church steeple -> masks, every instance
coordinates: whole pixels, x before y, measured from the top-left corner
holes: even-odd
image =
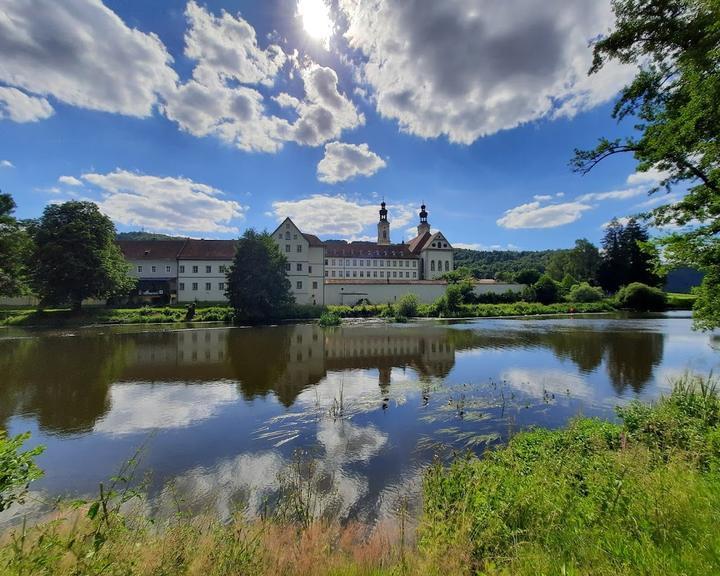
[[[381,204],[381,208],[379,212],[380,218],[378,225],[378,245],[386,245],[390,244],[390,226],[387,217],[388,212],[386,208],[386,203],[383,201]]]
[[[419,214],[420,222],[417,228],[418,232],[418,235],[422,235],[425,232],[430,232],[430,226],[427,219],[428,215],[425,204],[421,204],[421,210]]]

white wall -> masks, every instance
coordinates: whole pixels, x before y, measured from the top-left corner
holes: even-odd
[[[155,260],[147,259],[141,260],[126,260],[131,266],[129,273],[131,277],[144,279],[163,278],[176,278],[177,274],[177,264],[175,260],[159,259]],[[142,271],[137,270],[142,266]],[[156,268],[153,273],[153,266]]]
[[[299,230],[290,219],[286,219],[273,234],[273,238],[278,245],[281,253],[285,256],[289,265],[287,275],[291,285],[291,290],[298,304],[314,304],[322,305],[324,301],[323,283],[324,277],[324,247],[312,247]]]
[[[178,296],[178,302],[191,302],[196,300],[203,302],[227,302],[225,292],[227,280],[225,272],[220,270],[223,265],[227,271],[230,267],[233,260],[180,260],[179,264],[177,292]],[[197,284],[197,289],[193,291],[193,284]],[[193,271],[193,266],[197,266],[197,272]],[[205,286],[210,283],[210,290]],[[210,272],[206,271],[209,265]],[[219,284],[225,285],[222,289]]]
[[[444,294],[447,287],[446,283],[430,282],[419,282],[415,283],[397,284],[379,283],[334,283],[325,285],[325,305],[355,305],[360,299],[367,299],[373,304],[393,303],[406,293],[413,293],[417,295],[421,303],[431,303]],[[500,294],[509,291],[521,292],[524,285],[504,283],[495,283],[493,284],[475,284],[474,289],[474,294],[496,293]]]

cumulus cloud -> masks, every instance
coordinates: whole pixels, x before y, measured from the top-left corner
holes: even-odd
[[[497,220],[497,224],[502,227],[514,229],[529,228],[551,228],[571,223],[579,219],[584,211],[592,209],[591,205],[580,202],[566,202],[542,206],[540,202],[536,201],[515,207],[506,211],[504,215]]]
[[[337,142],[326,143],[323,159],[319,163],[317,169],[318,179],[323,182],[334,183],[344,181],[359,176],[370,176],[386,166],[385,160],[370,150],[366,143],[356,145]]]
[[[53,97],[70,105],[133,116],[145,117],[150,115],[158,97],[172,89],[177,77],[170,65],[171,57],[158,37],[129,27],[99,0],[4,0],[0,20],[0,81],[34,94]],[[46,100],[38,98],[36,104],[45,115],[35,115],[35,119],[50,116],[52,110]]]
[[[244,218],[246,207],[233,200],[225,199],[223,192],[210,186],[184,178],[162,177],[135,173],[118,169],[108,174],[90,173],[81,175],[83,181],[100,189],[102,197],[98,204],[102,211],[115,221],[127,225],[177,232],[235,233],[239,230],[230,223],[234,220]]]
[[[217,17],[191,1],[186,11],[189,27],[185,40],[185,55],[195,62],[192,78],[168,95],[163,112],[184,130],[196,136],[212,135],[245,151],[276,152],[290,140],[304,145],[317,146],[340,136],[343,130],[353,128],[365,122],[349,99],[339,91],[337,74],[330,68],[308,63],[299,69],[305,95],[302,100],[284,92],[269,97],[292,117],[284,118],[269,113],[265,97],[259,90],[260,85],[271,86],[289,58],[278,45],[270,45],[264,49],[258,45],[254,28],[240,16],[233,16],[224,11]]]
[[[481,0],[455,0],[448,2],[429,2],[425,0],[373,0],[366,2],[340,0],[340,8],[346,17],[348,25],[345,35],[350,47],[358,51],[363,81],[371,88],[378,112],[385,117],[396,119],[403,130],[422,137],[447,136],[451,141],[468,144],[480,137],[544,117],[571,116],[608,99],[631,78],[634,70],[626,66],[610,64],[599,74],[587,78],[592,56],[587,44],[597,35],[606,31],[613,21],[610,3],[585,0],[571,3],[561,0],[540,3],[527,0],[511,0],[490,5]]]
[[[0,161],[0,168],[14,168],[14,164],[8,160],[4,160],[6,159]]]
[[[272,203],[273,212],[279,222],[289,216],[300,229],[316,234],[333,234],[356,237],[361,234],[366,227],[373,225],[378,221],[378,204],[362,204],[340,195],[335,196],[315,194],[298,200],[276,201]],[[413,207],[406,205],[388,206],[390,224],[399,227],[407,225],[415,215]]]
[[[0,87],[0,119],[8,119],[17,123],[32,122],[48,118],[53,115],[54,110],[47,100],[41,97],[30,96],[15,88],[9,87]]]
[[[58,178],[58,183],[76,187],[84,186],[83,185],[82,181],[72,176],[63,175]]]
[[[670,176],[669,172],[664,171],[654,168],[644,172],[636,172],[627,177],[627,184],[632,186],[641,185],[650,185],[655,186]]]

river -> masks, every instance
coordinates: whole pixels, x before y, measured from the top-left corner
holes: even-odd
[[[63,331],[0,330],[0,426],[11,434],[32,431],[31,445],[44,444],[47,450],[38,460],[46,476],[34,484],[31,501],[0,518],[0,524],[17,520],[19,514],[41,514],[53,497],[90,495],[140,449],[135,479],[144,482],[149,510],[159,515],[181,510],[215,513],[224,518],[239,508],[256,515],[277,492],[294,464],[312,462],[302,469],[318,493],[317,513],[368,522],[393,514],[401,500],[419,509],[422,471],[435,457],[446,460],[461,451],[479,452],[532,425],[559,427],[578,414],[614,418],[614,408],[633,399],[650,400],[671,389],[671,381],[689,370],[704,374],[720,369],[720,354],[710,335],[692,331],[688,312],[652,317],[596,316],[536,319],[488,319],[456,323],[360,324],[324,329],[311,323],[259,328],[131,326],[87,328]]]

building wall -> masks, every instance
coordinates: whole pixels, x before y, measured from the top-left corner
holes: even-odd
[[[145,259],[141,260],[126,260],[131,266],[129,275],[135,278],[142,279],[171,278],[176,278],[177,274],[177,264],[176,260],[158,259]]]
[[[406,293],[413,293],[417,295],[421,303],[431,303],[444,294],[447,287],[447,283],[415,282],[401,284],[385,283],[365,283],[361,284],[349,283],[333,283],[325,285],[325,305],[355,305],[360,299],[366,299],[372,304],[394,303]],[[508,291],[522,292],[523,285],[506,283],[498,283],[494,284],[480,284],[474,285],[474,294],[499,293],[504,293]]]
[[[329,280],[342,278],[359,279],[389,279],[416,280],[420,279],[418,259],[368,258],[356,258],[325,257],[325,264],[326,276]]]
[[[228,302],[225,296],[226,282],[226,271],[232,264],[231,260],[182,260],[178,260],[178,284],[177,288],[178,302],[191,302],[196,300],[203,302]]]
[[[430,248],[422,251],[421,256],[423,260],[424,275],[424,279],[429,280],[433,280],[438,278],[447,272],[454,270],[454,260],[452,248],[446,249],[436,249]]]
[[[287,218],[272,235],[280,250],[286,257],[288,264],[286,271],[291,284],[291,290],[298,304],[315,304],[322,305],[324,301],[323,283],[324,277],[324,258],[325,248],[320,246],[311,246],[296,226]]]

